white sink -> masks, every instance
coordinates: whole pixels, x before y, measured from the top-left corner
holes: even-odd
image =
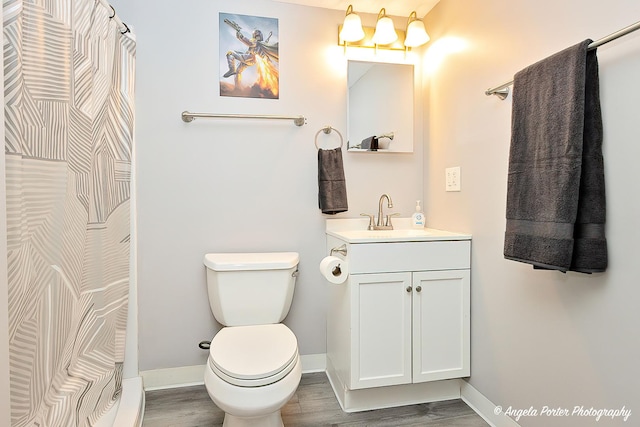
[[[354,219],[328,219],[326,231],[327,234],[338,238],[348,243],[402,242],[411,241],[459,240],[469,240],[471,235],[462,233],[458,233],[429,228],[419,229],[407,228],[411,220],[407,218],[394,219],[394,230],[367,230],[368,220]]]

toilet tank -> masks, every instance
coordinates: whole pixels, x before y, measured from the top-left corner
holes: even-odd
[[[207,275],[208,294],[211,310],[217,321],[225,326],[236,326],[280,323],[288,314],[293,297],[299,259],[299,254],[294,252],[279,252],[275,253],[207,253],[204,258]]]

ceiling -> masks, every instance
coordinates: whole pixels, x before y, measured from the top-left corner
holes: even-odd
[[[412,11],[416,11],[418,18],[423,18],[440,0],[275,0],[281,2],[331,9],[346,11],[349,5],[353,5],[353,10],[357,13],[368,13],[377,14],[384,7],[388,15],[397,16],[408,16]]]

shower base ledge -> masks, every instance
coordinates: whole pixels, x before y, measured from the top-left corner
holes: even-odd
[[[123,386],[120,399],[113,405],[111,409],[100,418],[94,427],[141,427],[143,419],[145,404],[145,397],[142,379],[141,377],[132,377],[134,378],[123,379]]]

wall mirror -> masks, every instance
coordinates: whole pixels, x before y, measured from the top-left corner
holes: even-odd
[[[414,130],[414,66],[409,64],[379,63],[348,60],[348,98],[347,116],[348,150],[366,152],[413,152]]]

